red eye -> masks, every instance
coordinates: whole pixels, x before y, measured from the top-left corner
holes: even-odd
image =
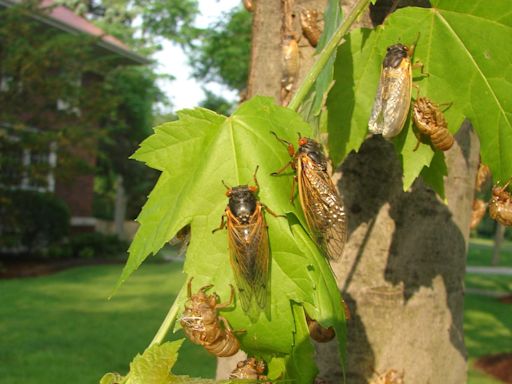
[[[229,197],[231,196],[232,190],[230,189],[228,189],[225,193],[226,196]]]
[[[303,137],[301,139],[300,137],[298,144],[299,142],[299,146],[303,146],[307,144],[308,141],[307,138]]]
[[[252,192],[254,193],[257,192],[258,188],[255,186],[249,186],[248,189]]]

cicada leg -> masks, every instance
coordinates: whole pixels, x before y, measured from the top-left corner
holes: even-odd
[[[228,302],[226,303],[220,303],[215,306],[215,309],[222,309],[227,307],[233,304],[235,292],[234,288],[232,284],[230,284],[231,290],[230,298]]]
[[[213,229],[212,232],[213,233],[214,233],[219,230],[224,229],[226,225],[226,221],[225,220],[226,216],[225,214],[221,216],[221,222],[218,228]]]
[[[191,285],[193,278],[194,277],[191,277],[188,282],[187,287],[187,297],[190,298],[191,298],[192,294],[192,290]]]
[[[291,157],[294,157],[295,153],[295,150],[293,144],[281,138],[273,131],[270,132],[275,136],[277,140],[284,144],[286,147],[287,145],[288,152]]]
[[[262,203],[260,203],[265,210],[273,216],[277,218],[279,217],[283,217],[286,218],[286,215],[281,215],[276,213],[269,208],[269,207]]]

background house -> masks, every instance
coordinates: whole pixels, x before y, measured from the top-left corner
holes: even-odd
[[[112,109],[117,108],[115,97],[109,97],[108,91],[113,87],[105,87],[105,77],[112,71],[120,67],[148,64],[148,60],[130,49],[127,45],[63,6],[57,6],[50,0],[35,3],[6,0],[0,0],[0,135],[0,189],[7,193],[0,198],[0,235],[20,229],[14,229],[22,218],[15,224],[10,208],[23,209],[19,203],[13,204],[12,198],[19,194],[31,191],[43,194],[51,194],[63,200],[69,212],[72,232],[94,231],[96,220],[93,215],[94,168],[97,162],[97,141],[105,137],[104,126],[112,123]]]

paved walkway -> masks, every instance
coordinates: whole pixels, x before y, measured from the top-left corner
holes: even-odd
[[[494,267],[474,266],[467,266],[466,271],[468,273],[480,274],[495,275],[499,275],[512,276],[512,268],[510,267]]]

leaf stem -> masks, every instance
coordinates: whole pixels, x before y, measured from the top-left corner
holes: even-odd
[[[168,312],[159,329],[155,335],[148,348],[155,344],[160,344],[164,339],[173,325],[176,319],[178,311],[178,300],[179,294],[174,301]]]
[[[318,57],[318,58],[305,78],[290,102],[288,108],[297,111],[306,96],[318,77],[320,73],[339,44],[351,26],[362,12],[369,4],[371,0],[359,0],[349,14],[338,28]]]

